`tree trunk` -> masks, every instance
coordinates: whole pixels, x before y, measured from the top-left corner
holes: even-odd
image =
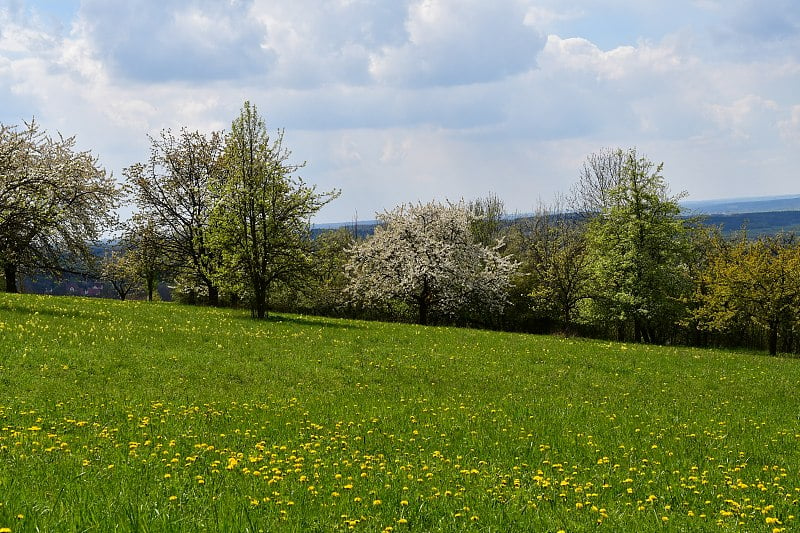
[[[147,280],[147,300],[150,302],[154,301],[153,300],[153,295],[155,287],[155,279],[152,277],[148,277]]]
[[[430,287],[426,278],[423,282],[422,292],[417,300],[419,308],[418,320],[418,324],[423,325],[428,325],[428,316],[430,297]]]
[[[208,301],[209,305],[215,307],[219,306],[219,289],[213,283],[207,283],[208,295]]]
[[[639,318],[635,316],[634,321],[634,342],[639,343],[643,343],[644,341],[641,323]]]
[[[423,297],[419,301],[418,324],[423,325],[427,325],[428,321],[428,304],[427,299]]]
[[[17,265],[13,263],[6,263],[4,266],[5,292],[10,293],[18,293],[17,276],[18,272]]]
[[[779,322],[775,321],[770,323],[768,343],[769,354],[773,356],[777,354],[778,334],[778,323]]]
[[[254,300],[254,309],[256,318],[260,319],[264,319],[267,315],[266,302],[266,296],[267,290],[261,283],[255,282]]]

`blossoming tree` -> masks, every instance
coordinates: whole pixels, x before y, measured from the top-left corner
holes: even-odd
[[[432,202],[425,204],[406,204],[378,215],[380,224],[373,235],[352,248],[346,269],[350,280],[348,292],[354,302],[368,306],[402,302],[416,309],[418,324],[427,324],[432,314],[450,318],[471,313],[500,313],[505,305],[511,276],[518,266],[514,260],[501,254],[502,240],[491,246],[476,243],[470,228],[474,218],[463,202],[445,205]]]

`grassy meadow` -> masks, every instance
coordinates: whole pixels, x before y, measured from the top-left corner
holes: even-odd
[[[282,315],[258,322],[245,311],[144,303],[2,294],[0,308],[0,531],[494,531],[800,531],[800,360],[721,351],[630,345],[574,339]]]

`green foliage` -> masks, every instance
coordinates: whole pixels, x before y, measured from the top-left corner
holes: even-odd
[[[218,200],[213,209],[211,228],[214,247],[222,257],[222,267],[217,277],[220,284],[249,302],[253,315],[263,319],[267,313],[271,286],[277,282],[291,285],[302,279],[309,271],[311,250],[310,219],[319,209],[337,196],[337,192],[317,193],[315,187],[306,185],[296,173],[303,166],[289,163],[290,152],[283,146],[283,131],[279,131],[275,139],[270,139],[265,123],[254,106],[246,101],[240,115],[234,120],[225,144],[224,171],[221,180],[213,184],[215,194]]]
[[[490,193],[486,197],[473,200],[467,204],[467,208],[473,216],[470,226],[475,242],[485,246],[494,246],[501,235],[505,213],[505,209],[503,201],[494,193]]]
[[[680,209],[678,203],[680,196],[669,196],[667,186],[661,173],[662,165],[656,165],[631,150],[626,153],[619,186],[609,191],[608,206],[589,222],[588,239],[594,280],[593,309],[597,320],[616,323],[621,332],[632,329],[634,339],[655,342],[666,340],[669,329],[683,316],[684,310],[681,297],[689,292],[691,286],[686,267],[690,249],[686,221],[679,217]]]
[[[797,495],[800,490],[800,435],[798,429],[800,361],[717,351],[634,345],[456,329],[277,315],[266,321],[249,321],[242,312],[227,309],[0,294],[0,526],[16,532],[94,530],[215,531],[380,531],[391,525],[395,531],[674,531],[798,529]]]
[[[792,332],[800,318],[800,247],[794,238],[780,235],[773,237],[763,237],[755,241],[749,241],[745,235],[734,242],[716,241],[716,246],[709,258],[707,268],[703,270],[697,280],[695,298],[699,305],[693,315],[703,328],[713,331],[728,331],[744,323],[750,322],[768,333],[768,348],[771,355],[777,354],[779,332]]]
[[[131,292],[141,287],[141,278],[138,273],[133,254],[122,245],[109,250],[105,254],[101,261],[99,275],[101,279],[111,284],[120,300],[125,300]]]
[[[162,131],[159,137],[151,137],[151,155],[147,162],[133,165],[124,171],[129,189],[133,195],[141,218],[149,223],[161,242],[163,255],[175,277],[180,293],[195,295],[202,292],[212,305],[218,304],[219,290],[215,278],[219,263],[219,256],[212,251],[209,240],[209,218],[215,201],[210,188],[211,183],[219,179],[222,171],[221,160],[223,141],[221,133],[215,131],[208,135],[182,129],[177,137],[169,130]]]
[[[569,333],[573,324],[579,317],[579,305],[589,297],[592,281],[587,248],[586,225],[583,219],[551,209],[542,208],[536,215],[511,226],[507,234],[508,250],[521,261],[521,276],[517,281],[518,287],[524,287],[528,303],[536,313],[560,323],[563,330]]]

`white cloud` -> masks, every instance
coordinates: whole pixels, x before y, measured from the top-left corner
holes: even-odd
[[[716,104],[709,106],[709,112],[716,123],[723,129],[729,132],[735,139],[744,140],[750,139],[754,132],[762,132],[765,124],[769,126],[777,124],[775,118],[779,105],[775,102],[756,95],[747,95],[728,105]]]
[[[626,77],[641,77],[643,73],[652,74],[665,74],[680,68],[684,61],[674,43],[666,42],[656,46],[646,41],[641,41],[635,45],[618,47],[608,51],[603,51],[593,43],[583,38],[571,38],[563,39],[556,35],[549,35],[543,52],[540,58],[540,65],[550,70],[568,70],[594,73],[598,79],[619,80]]]
[[[800,105],[794,105],[790,110],[787,118],[779,122],[779,127],[782,137],[791,144],[800,145]]]
[[[536,57],[544,42],[537,30],[526,24],[526,10],[523,4],[514,0],[500,0],[493,2],[478,0],[419,0],[410,6],[406,23],[408,38],[402,45],[386,46],[371,55],[370,71],[373,77],[380,82],[410,86],[442,85],[447,86],[496,80],[525,71],[535,66]]]

